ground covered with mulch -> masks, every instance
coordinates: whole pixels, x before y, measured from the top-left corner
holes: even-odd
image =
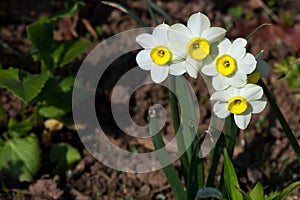
[[[174,22],[185,22],[191,14],[199,11],[208,15],[214,26],[222,26],[228,29],[227,36],[232,39],[238,37],[244,37],[261,24],[266,23],[272,24],[261,29],[250,39],[248,49],[251,53],[256,54],[264,49],[264,58],[271,67],[271,74],[264,79],[274,96],[278,104],[300,143],[300,102],[294,96],[294,91],[289,89],[286,81],[278,79],[279,75],[272,72],[273,65],[291,55],[299,58],[300,42],[300,0],[292,0],[276,1],[270,13],[269,7],[261,0],[237,1],[224,1],[169,0],[163,1],[157,0],[157,4],[173,17]],[[2,190],[0,187],[0,199],[13,198],[14,194],[18,193],[25,199],[174,199],[169,185],[162,170],[141,174],[125,173],[107,167],[90,155],[81,142],[76,131],[65,128],[55,133],[52,142],[66,142],[78,147],[83,158],[63,174],[58,175],[52,174],[47,158],[43,156],[40,170],[32,183],[8,183],[2,181]],[[282,188],[295,181],[300,179],[300,166],[284,133],[272,110],[268,107],[259,115],[254,115],[248,129],[239,133],[239,141],[234,153],[234,162],[238,175],[241,187],[247,191],[259,180],[267,188],[267,192]],[[62,1],[30,1],[18,2],[5,0],[0,3],[0,23],[1,65],[5,67],[11,66],[33,71],[39,66],[31,58],[29,51],[31,46],[26,36],[25,28],[30,22],[34,22],[38,17],[56,12],[64,7]],[[90,38],[96,44],[113,35],[123,31],[139,27],[136,21],[120,10],[103,5],[98,1],[87,1],[86,6],[79,13],[76,30],[80,37]],[[135,92],[130,101],[132,119],[138,124],[143,125],[147,124],[147,118],[148,108],[154,104],[160,104],[164,106],[168,114],[168,118],[162,132],[166,137],[173,136],[172,122],[170,118],[170,108],[168,90],[160,85],[151,84],[139,88]],[[112,84],[107,83],[99,97],[100,101],[96,106],[99,110],[99,115],[106,116],[101,120],[102,126],[106,127],[107,134],[116,145],[139,152],[146,152],[151,151],[153,147],[150,140],[139,139],[127,136],[114,126],[113,118],[109,107],[111,102],[109,96],[113,88]],[[201,115],[199,129],[203,133],[209,125],[211,113],[211,104],[209,100],[209,94],[204,82],[201,78],[196,79],[188,78],[195,92],[199,98]],[[5,89],[0,89],[0,100],[9,115],[17,118],[20,107],[20,101]],[[149,26],[154,26],[144,1],[120,1],[133,10]],[[113,78],[119,77],[130,68],[120,60],[112,64],[118,66],[118,71],[108,71],[108,77]],[[49,151],[48,146],[41,141],[42,153]],[[295,189],[293,199],[300,199],[300,190]],[[74,61],[74,69],[79,68],[82,58]],[[290,25],[281,18],[289,14]],[[134,67],[134,54],[129,60]],[[164,21],[163,17],[158,16],[159,23]],[[175,166],[179,169],[180,163],[175,161]],[[95,32],[96,27],[100,27],[101,31]],[[58,30],[56,37],[61,37]]]

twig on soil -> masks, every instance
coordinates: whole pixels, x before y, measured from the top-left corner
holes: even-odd
[[[86,19],[85,18],[81,19],[81,20],[83,24],[87,30],[93,37],[96,41],[98,38],[97,34],[95,30],[91,25],[89,21]]]

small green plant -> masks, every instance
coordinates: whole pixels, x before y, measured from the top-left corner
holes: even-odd
[[[20,119],[15,119],[8,116],[1,104],[0,107],[0,113],[2,120],[1,126],[4,131],[0,136],[0,171],[8,179],[23,181],[32,181],[40,166],[40,151],[37,133],[34,128],[40,126],[43,118],[58,118],[63,116],[71,111],[71,94],[73,86],[74,78],[70,73],[67,77],[55,74],[59,68],[65,68],[69,67],[73,59],[82,54],[85,50],[91,46],[91,42],[83,40],[54,40],[53,32],[59,20],[65,17],[72,17],[78,9],[85,5],[81,2],[77,2],[70,8],[51,17],[43,17],[36,22],[27,26],[27,36],[35,49],[33,55],[34,60],[40,63],[40,72],[34,74],[24,70],[17,68],[10,67],[6,69],[0,69],[0,86],[8,90],[21,100],[22,108],[20,114]],[[60,172],[64,170],[72,164],[80,159],[80,154],[75,148],[68,144],[59,144],[53,146],[50,154],[50,160],[58,164],[53,172]],[[30,115],[25,113],[26,108],[32,108]]]
[[[286,79],[290,88],[296,90],[295,96],[299,101],[300,99],[300,61],[293,56],[288,56],[287,58],[280,62],[277,62],[273,65],[275,66],[274,71],[275,72],[278,74],[280,79]]]
[[[264,191],[266,189],[262,186],[260,182],[257,182],[257,183],[248,194],[244,191],[240,189],[236,173],[233,165],[230,159],[226,150],[225,148],[224,153],[224,173],[225,185],[226,191],[229,196],[229,199],[234,199],[238,200],[239,199],[244,200],[242,199],[251,200],[282,200],[284,199],[292,193],[294,189],[298,188],[300,186],[300,182],[295,182],[291,184],[285,188],[281,191],[274,191],[266,195]]]

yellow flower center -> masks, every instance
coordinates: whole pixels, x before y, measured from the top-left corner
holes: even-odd
[[[262,76],[261,72],[257,71],[255,71],[249,75],[248,78],[248,83],[251,83],[256,84],[261,77]]]
[[[233,97],[228,101],[227,108],[231,113],[236,114],[240,114],[246,111],[248,107],[248,102],[243,97],[239,96],[235,96]]]
[[[197,60],[201,60],[207,57],[207,56],[210,52],[210,46],[208,42],[208,41],[203,38],[192,38],[188,43],[186,47],[186,50],[189,56],[194,59]]]
[[[224,54],[216,59],[216,67],[218,72],[224,76],[229,76],[233,74],[237,69],[236,63],[235,59],[230,56],[231,55]]]
[[[153,62],[158,65],[164,65],[168,63],[172,58],[172,54],[171,52],[167,47],[163,46],[157,46],[153,48],[150,53],[150,56]]]

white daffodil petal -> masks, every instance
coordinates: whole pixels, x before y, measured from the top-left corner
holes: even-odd
[[[226,80],[222,75],[218,74],[218,75],[212,78],[212,84],[215,90],[223,90],[229,87],[229,83]]]
[[[215,66],[213,65],[215,64],[211,64],[209,65],[205,65],[201,68],[201,72],[206,75],[209,76],[216,76],[218,73]]]
[[[202,32],[206,29],[210,27],[210,22],[207,16],[199,12],[190,16],[187,23],[187,26],[191,31],[194,37],[198,37],[199,38]]]
[[[174,44],[170,44],[169,47],[169,48],[173,55],[172,60],[181,60],[186,58],[187,56],[185,48],[182,48],[182,46],[179,46]]]
[[[244,57],[240,60],[238,62],[238,67],[246,72],[246,74],[250,74],[251,73],[255,70],[257,61],[256,61],[255,57],[251,54],[247,53],[245,57]]]
[[[251,113],[246,113],[248,114],[243,115],[245,114],[239,114],[241,115],[235,114],[234,115],[234,119],[236,124],[240,129],[245,130],[247,127],[251,119]]]
[[[201,68],[201,72],[206,75],[209,76],[216,76],[218,73],[216,69],[216,67],[214,61],[211,56],[207,56],[204,60],[203,63],[203,67]]]
[[[169,72],[169,67],[165,66],[160,66],[154,65],[156,66],[152,67],[151,72],[151,76],[152,80],[156,83],[160,83],[164,81],[167,77]]]
[[[170,74],[177,76],[184,74],[186,71],[186,66],[189,64],[185,61],[177,63],[175,63],[170,66]]]
[[[217,117],[223,119],[230,115],[230,113],[227,109],[227,103],[223,102],[221,102],[217,101],[214,105],[213,110]]]
[[[202,32],[201,37],[205,38],[207,40],[211,43],[213,43],[219,40],[223,37],[225,36],[226,32],[226,30],[222,28],[218,27],[211,27],[203,31],[203,34]]]
[[[186,69],[186,70],[189,75],[190,76],[196,79],[198,75],[198,71],[196,67],[190,64]]]
[[[270,70],[270,69],[267,63],[263,60],[258,60],[256,67],[256,71],[259,71],[261,73],[262,77],[264,77],[268,75]]]
[[[160,46],[161,45],[166,45],[164,46],[168,45],[169,42],[167,37],[167,33],[169,26],[170,25],[165,24],[161,24],[159,25],[154,29],[152,34]]]
[[[253,84],[248,84],[243,88],[241,88],[240,93],[241,96],[245,98],[248,102],[251,101],[257,100],[261,98],[263,95],[263,90],[260,86]]]
[[[227,92],[224,90],[220,91],[217,91],[212,94],[210,98],[211,101],[216,101],[227,102],[231,97],[231,95]]]
[[[189,75],[194,78],[197,78],[198,74],[198,71],[199,73],[201,66],[202,68],[202,61],[197,61],[193,59],[188,56],[186,59],[187,67],[186,65],[186,70]]]
[[[227,53],[228,49],[230,48],[231,44],[230,40],[227,38],[226,38],[222,40],[218,45],[219,54],[220,56]]]
[[[145,70],[150,70],[152,68],[153,64],[153,62],[150,56],[150,52],[147,50],[143,50],[141,51],[137,54],[136,59],[137,63],[139,66],[140,67]]]
[[[240,91],[241,89],[240,88],[230,87],[225,90],[232,96],[230,97],[239,96],[240,96]]]
[[[190,30],[185,26],[182,24],[178,24],[180,23],[170,26],[170,27],[167,34],[168,36],[169,41],[174,45],[180,46],[181,48],[185,49],[185,47],[191,38],[193,37]]]
[[[145,34],[141,34],[136,37],[136,42],[142,46],[143,48],[147,49],[151,49],[155,46],[157,45],[157,41],[155,40],[154,36],[150,35],[151,34],[143,33]]]
[[[259,113],[263,111],[267,103],[266,99],[263,98],[258,100],[252,101],[249,102],[252,108],[252,113],[257,114],[255,113]]]
[[[236,74],[231,77],[226,78],[228,82],[231,86],[239,88],[244,87],[247,83],[247,75],[244,73],[238,71],[235,73]]]
[[[237,48],[245,48],[247,44],[247,40],[243,38],[237,38],[232,42],[232,46],[235,46]]]
[[[228,54],[230,55],[237,60],[238,60],[242,59],[245,55],[246,54],[246,50],[245,45],[246,47],[247,41],[245,39],[241,38],[237,38],[237,39],[233,41],[233,42],[228,50]]]

